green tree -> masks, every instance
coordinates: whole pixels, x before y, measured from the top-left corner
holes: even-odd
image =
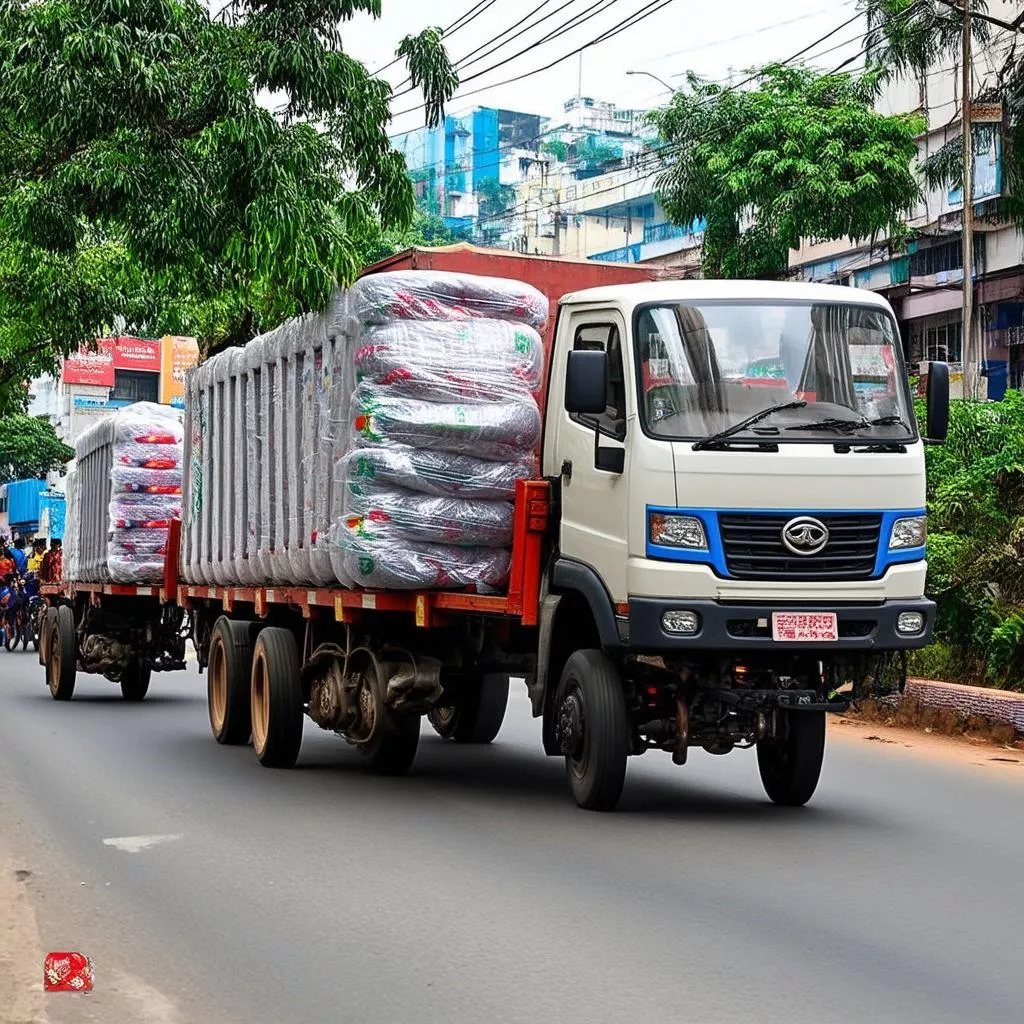
[[[497,218],[507,212],[515,203],[515,190],[513,186],[502,185],[496,177],[490,177],[481,181],[477,189],[479,215],[481,219]]]
[[[664,167],[657,184],[667,213],[677,225],[705,220],[704,269],[709,276],[735,278],[776,278],[787,273],[789,251],[805,239],[865,238],[904,232],[903,216],[920,195],[912,164],[917,152],[914,136],[924,127],[919,116],[884,116],[872,107],[878,84],[877,77],[819,73],[807,68],[775,65],[762,69],[756,89],[732,90],[690,75],[687,89],[677,92],[668,106],[649,115],[664,143],[659,149]]]
[[[22,381],[112,327],[141,334],[194,333],[209,343],[236,343],[300,310],[322,306],[334,284],[349,282],[361,266],[359,243],[376,231],[402,230],[412,222],[415,199],[403,159],[388,141],[390,86],[343,50],[343,26],[357,15],[379,17],[382,0],[324,0],[288,3],[271,0],[85,0],[0,0],[0,412],[23,407]],[[427,124],[438,124],[458,81],[437,28],[404,38],[397,50],[424,97]]]
[[[49,420],[44,417],[33,417],[25,415],[0,416],[0,482],[45,477],[48,472],[60,468],[74,456],[74,451],[57,437]]]
[[[417,209],[410,227],[374,232],[360,241],[357,247],[361,264],[365,266],[412,247],[433,247],[451,244],[457,240],[439,215],[423,213]]]

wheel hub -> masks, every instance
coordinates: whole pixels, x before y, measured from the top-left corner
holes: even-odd
[[[566,696],[560,707],[555,725],[555,736],[560,750],[564,755],[577,760],[581,756],[583,749],[584,731],[583,708],[578,693],[572,692]]]

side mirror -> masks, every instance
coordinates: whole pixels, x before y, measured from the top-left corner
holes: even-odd
[[[607,354],[601,350],[575,350],[568,353],[564,404],[567,411],[572,414],[583,414],[596,415],[605,412],[607,399]]]
[[[946,439],[948,431],[949,413],[949,374],[948,365],[944,362],[930,362],[929,367],[927,385],[927,442],[940,443]]]

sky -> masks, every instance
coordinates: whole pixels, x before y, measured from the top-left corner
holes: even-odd
[[[461,86],[447,112],[459,114],[481,105],[502,107],[548,116],[558,116],[565,101],[578,93],[581,60],[576,54],[533,76],[517,77],[568,55],[636,13],[652,8],[652,14],[613,37],[582,51],[582,94],[622,106],[644,108],[665,103],[670,94],[665,85],[678,85],[688,69],[715,80],[742,80],[744,69],[787,58],[835,30],[801,59],[829,71],[856,54],[861,50],[862,20],[857,17],[856,0],[788,0],[784,4],[755,0],[732,0],[716,3],[705,0],[481,0],[382,0],[382,18],[357,17],[344,28],[344,49],[376,71],[392,61],[399,39],[430,25],[448,26],[476,8],[476,16],[446,36],[449,53],[456,59],[478,60],[459,72],[462,78],[487,72]],[[392,132],[407,131],[424,123],[418,92],[394,98]],[[405,74],[402,63],[382,71],[399,94]],[[664,80],[664,85],[645,74],[628,75],[626,71],[643,71]],[[543,35],[563,31],[545,43],[534,45]],[[579,21],[565,32],[559,27],[574,17]],[[491,88],[464,96],[484,85]],[[499,50],[484,52],[506,40]],[[487,70],[510,57],[504,66]]]

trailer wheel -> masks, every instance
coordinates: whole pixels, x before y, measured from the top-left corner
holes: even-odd
[[[781,710],[779,714],[780,735],[769,737],[757,742],[757,758],[761,781],[770,800],[778,805],[794,807],[802,806],[810,800],[818,783],[823,762],[826,730],[825,712]]]
[[[123,672],[119,681],[123,700],[130,702],[140,702],[144,700],[147,694],[151,679],[152,670],[148,667],[144,667],[137,661],[133,661],[129,667]]]
[[[476,685],[458,705],[434,708],[428,714],[428,719],[435,731],[443,738],[466,744],[489,744],[494,740],[500,730],[506,712],[509,688],[509,676],[501,674],[484,674]]]
[[[72,699],[77,675],[77,638],[73,611],[69,605],[60,605],[56,610],[56,614],[48,645],[48,656],[47,675],[49,688],[53,699],[60,701],[68,701]]]
[[[554,732],[565,759],[567,776],[578,807],[593,810],[612,810],[621,796],[630,746],[629,724],[620,674],[613,662],[599,650],[579,650],[570,657],[561,676],[554,704]]]
[[[376,774],[388,776],[397,776],[407,774],[417,754],[420,732],[420,715],[388,713],[377,734],[368,744],[361,744],[358,748],[367,759],[369,769]]]
[[[40,628],[39,651],[39,664],[46,667],[49,657],[49,646],[57,613],[57,609],[52,606],[48,606],[44,612]]]
[[[261,631],[254,647],[251,681],[251,716],[253,744],[258,760],[264,767],[289,768],[294,766],[300,750],[303,724],[304,700],[301,682],[299,653],[294,637],[289,630],[269,626]]]
[[[209,651],[208,680],[208,706],[211,728],[218,743],[226,745],[243,745],[248,743],[252,730],[250,691],[253,659],[253,623],[232,620],[222,615],[217,621],[212,632]]]

